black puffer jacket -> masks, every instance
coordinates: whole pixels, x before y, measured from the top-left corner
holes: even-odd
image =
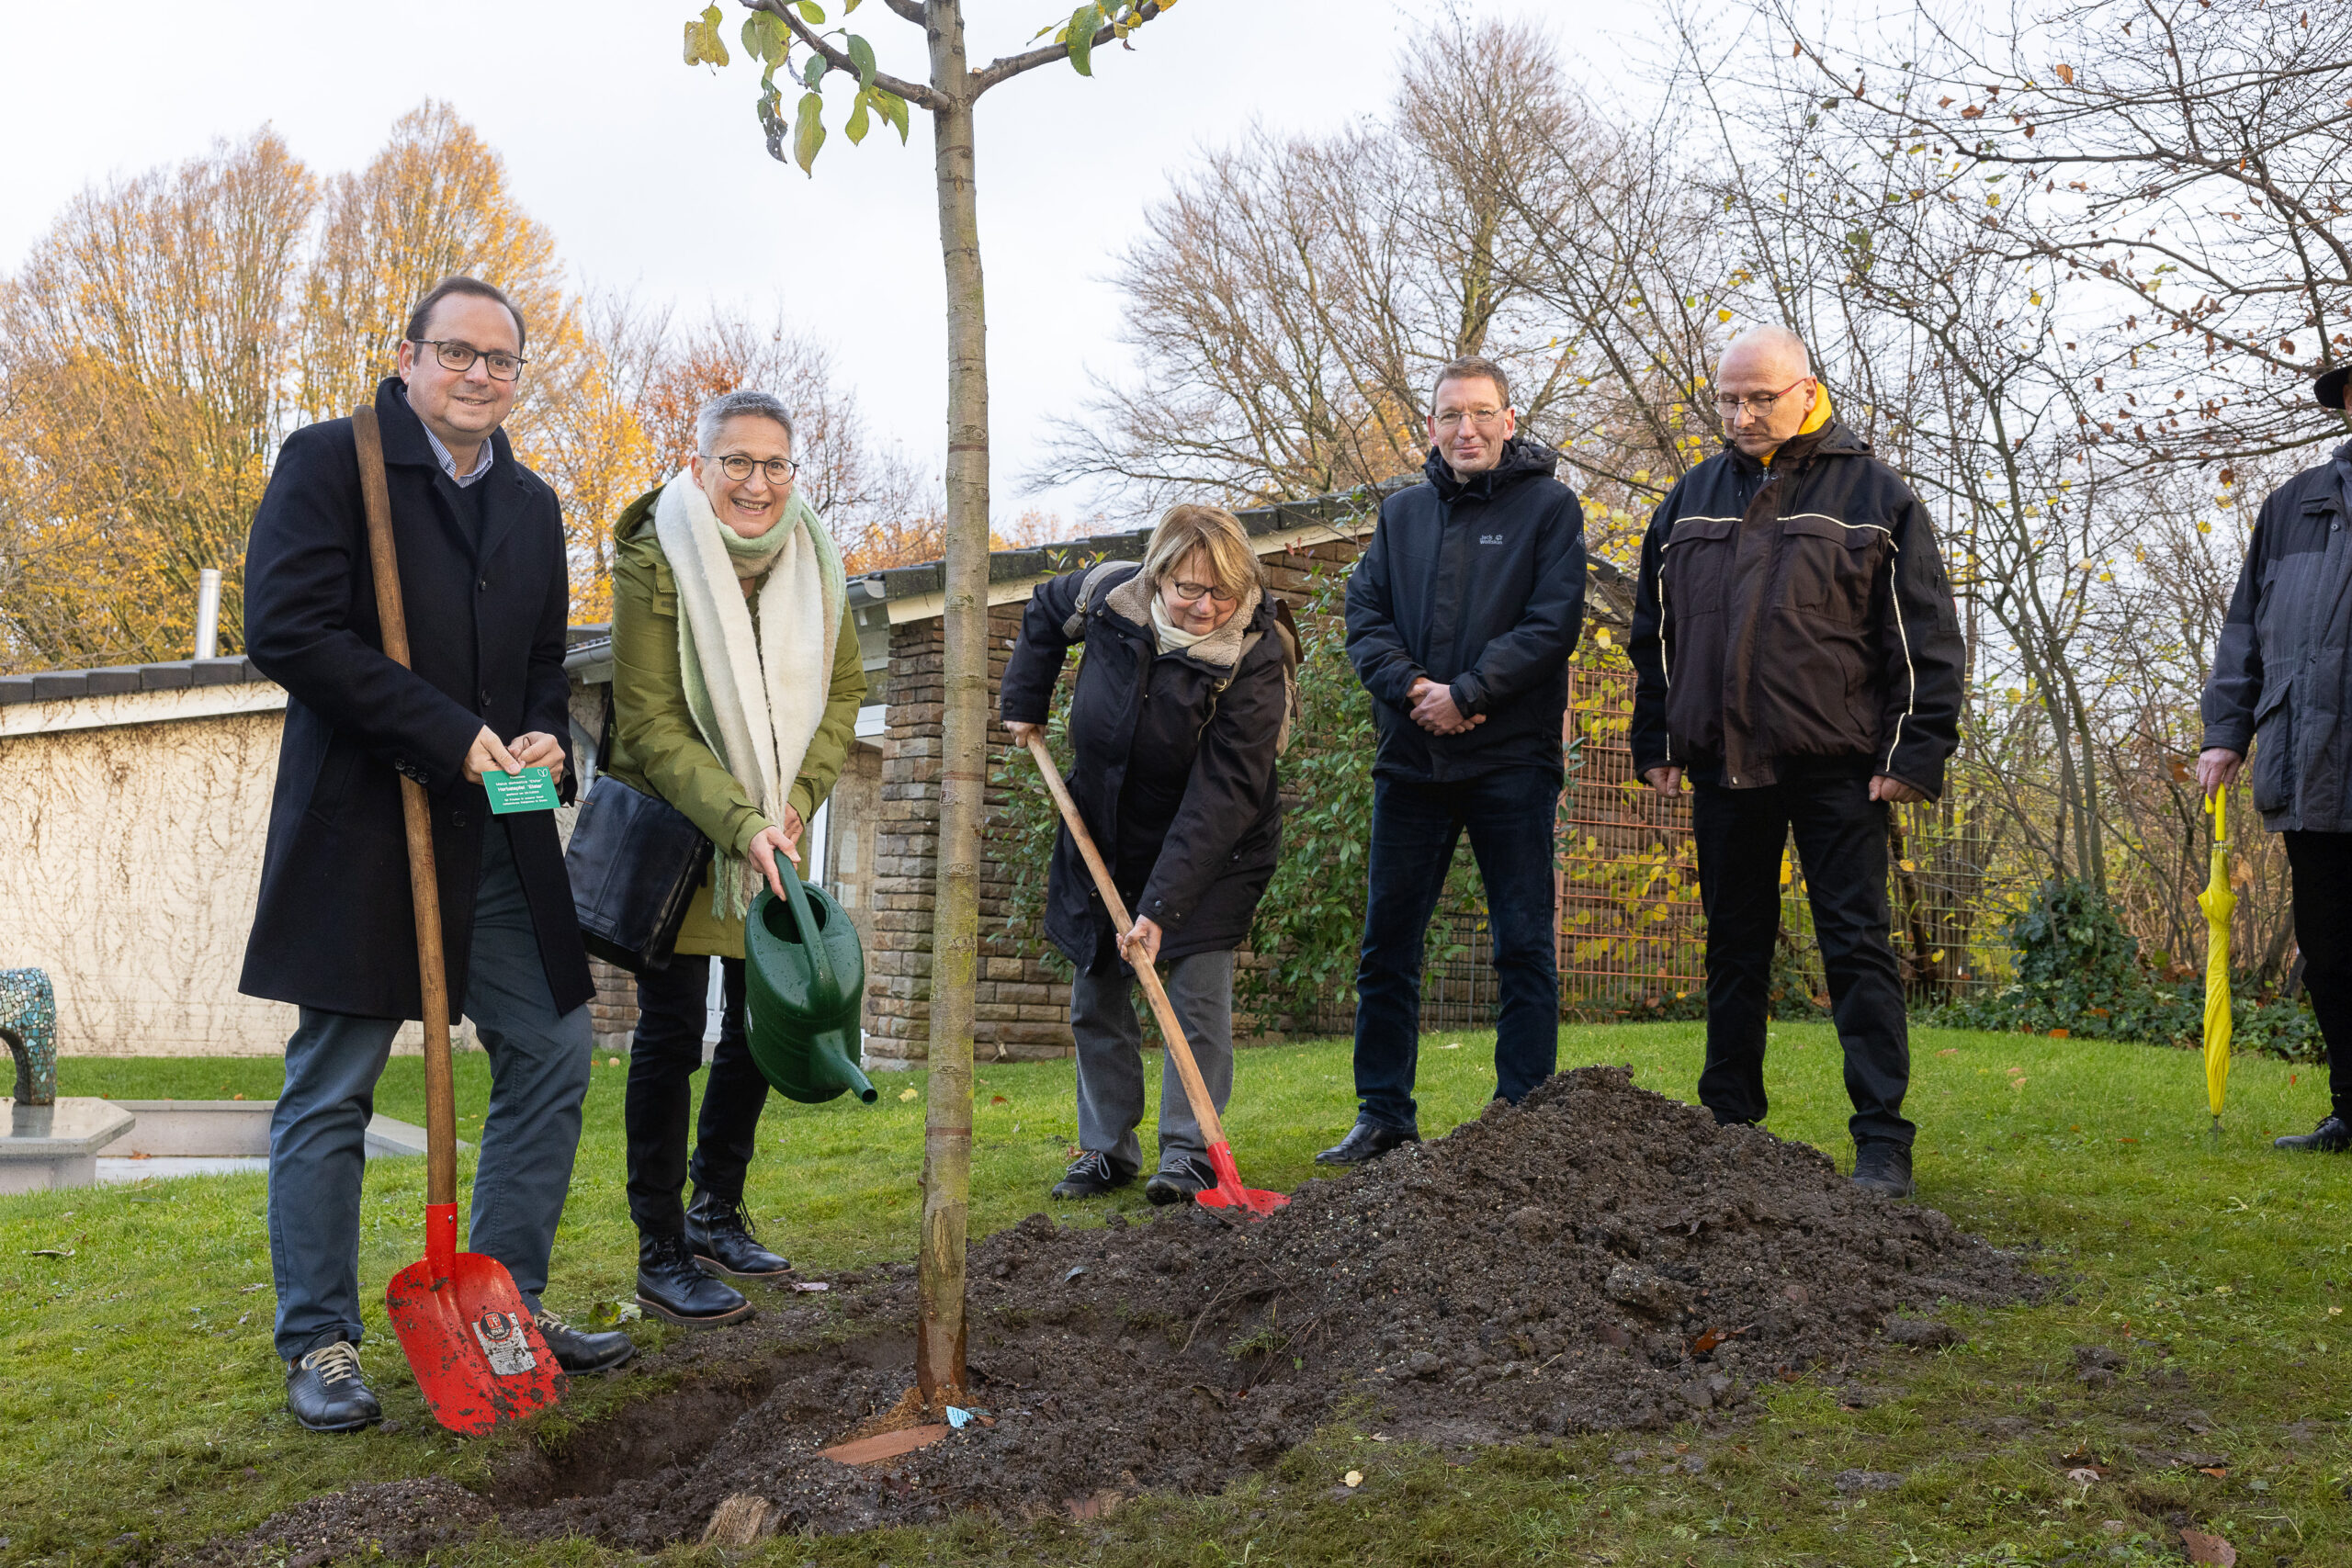
[[[2252,801],[2271,830],[2352,831],[2352,443],[2346,443],[2329,462],[2302,471],[2271,495],[2263,506],[2231,602],[2203,697],[2204,747],[2252,753]]]
[[[1417,782],[1446,782],[1516,766],[1562,767],[1568,660],[1581,632],[1586,567],[1580,504],[1554,476],[1558,454],[1529,439],[1512,438],[1497,467],[1462,483],[1434,447],[1425,464],[1427,483],[1398,491],[1383,503],[1374,536],[1350,579],[1346,616],[1348,654],[1374,702],[1379,735],[1375,774]],[[1459,710],[1487,719],[1461,736],[1434,736],[1411,720],[1410,687],[1422,677],[1446,683]]]
[[[1075,757],[1067,784],[1131,913],[1160,925],[1162,961],[1235,947],[1244,939],[1279,855],[1280,813],[1274,752],[1288,693],[1272,606],[1262,594],[1238,607],[1225,626],[1188,650],[1159,654],[1140,568],[1099,582],[1076,639],[1065,633],[1087,573],[1065,573],[1035,589],[1002,678],[1001,709],[1004,721],[1044,724],[1068,649],[1085,644],[1068,722]],[[1111,921],[1067,829],[1057,838],[1048,885],[1046,934],[1073,963],[1091,973],[1115,962]]]
[[[1780,447],[1770,467],[1729,448],[1685,474],[1657,509],[1644,542],[1630,652],[1638,675],[1631,742],[1636,776],[1661,766],[1682,766],[1696,779],[1739,789],[1775,784],[1779,757],[1844,758],[1939,796],[1946,761],[1956,747],[1964,651],[1948,579],[1928,522],[1906,484],[1849,428],[1836,420]]]

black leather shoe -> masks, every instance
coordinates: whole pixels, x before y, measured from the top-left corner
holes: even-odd
[[[1859,1144],[1851,1177],[1853,1184],[1867,1190],[1893,1199],[1910,1198],[1915,1192],[1910,1148],[1890,1140],[1871,1139]]]
[[[1318,1153],[1315,1157],[1317,1164],[1353,1165],[1364,1163],[1400,1146],[1420,1141],[1418,1132],[1401,1131],[1371,1122],[1360,1120],[1340,1144]]]
[[[542,1309],[536,1314],[535,1323],[563,1371],[573,1374],[605,1371],[621,1367],[634,1356],[635,1347],[628,1335],[622,1331],[583,1332],[573,1328],[557,1314]]]
[[[790,1261],[759,1244],[740,1202],[729,1202],[707,1192],[699,1192],[686,1213],[684,1237],[696,1259],[708,1273],[740,1278],[772,1279],[791,1272]]]
[[[742,1321],[752,1315],[753,1307],[740,1292],[702,1269],[684,1236],[641,1236],[636,1298],[646,1310],[668,1321],[692,1326],[712,1326]]]
[[[1165,1164],[1145,1183],[1144,1195],[1154,1206],[1164,1206],[1190,1201],[1197,1193],[1216,1184],[1216,1173],[1205,1158],[1198,1156],[1178,1156]]]
[[[301,1426],[312,1431],[341,1432],[358,1430],[381,1420],[382,1413],[378,1397],[366,1386],[356,1347],[339,1339],[312,1349],[289,1366],[287,1385],[287,1407]]]
[[[1051,1199],[1067,1201],[1089,1199],[1104,1195],[1133,1181],[1133,1172],[1121,1174],[1106,1155],[1098,1151],[1087,1150],[1080,1153],[1067,1168],[1064,1178],[1049,1190]]]
[[[2274,1140],[2274,1147],[2280,1150],[2334,1154],[2352,1149],[2352,1127],[2338,1116],[2332,1114],[2322,1120],[2312,1134],[2282,1136]]]

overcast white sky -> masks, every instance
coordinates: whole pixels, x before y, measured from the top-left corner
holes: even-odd
[[[314,170],[334,172],[364,164],[396,117],[430,95],[448,101],[505,155],[520,200],[553,231],[582,285],[677,301],[691,315],[715,299],[766,309],[781,293],[789,313],[826,335],[879,429],[935,467],[944,449],[943,299],[926,118],[918,111],[907,147],[879,130],[856,148],[834,130],[811,180],[767,157],[751,108],[755,75],[740,61],[723,73],[685,69],[678,51],[691,0],[406,0],[395,6],[299,4],[294,0],[196,0],[122,28],[85,6],[9,5],[0,28],[6,57],[43,66],[16,73],[0,103],[0,144],[17,149],[0,174],[0,267],[15,267],[60,205],[83,186],[178,159],[271,121]],[[1293,130],[1330,128],[1379,112],[1396,51],[1439,0],[1191,0],[1144,30],[1134,51],[1103,51],[1091,83],[1057,64],[996,88],[979,107],[980,207],[989,299],[996,512],[1005,517],[1034,502],[1078,517],[1083,495],[1022,496],[1019,484],[1055,423],[1079,417],[1088,368],[1117,373],[1127,358],[1116,337],[1121,300],[1102,280],[1171,172],[1255,115]],[[1472,14],[1540,17],[1606,88],[1620,62],[1608,30],[1639,24],[1642,7],[1584,0],[1464,0]],[[975,63],[1021,48],[1061,0],[969,0]],[[921,35],[873,0],[856,14],[888,71],[922,75]],[[742,10],[725,0],[730,51]]]

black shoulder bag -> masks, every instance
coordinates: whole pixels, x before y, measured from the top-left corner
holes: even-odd
[[[590,953],[637,975],[667,969],[689,906],[713,854],[713,844],[691,820],[669,802],[600,770],[581,807],[564,857],[584,945]],[[614,722],[609,687],[598,747],[599,764],[609,755]]]

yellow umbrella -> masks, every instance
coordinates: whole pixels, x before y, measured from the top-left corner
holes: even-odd
[[[2209,885],[2197,899],[2210,922],[2204,1021],[2204,1053],[2213,1137],[2217,1144],[2230,1063],[2230,1046],[2233,1030],[2229,960],[2230,920],[2237,899],[2229,886],[2227,863],[2226,788],[2218,788],[2205,805],[2213,821]]]

